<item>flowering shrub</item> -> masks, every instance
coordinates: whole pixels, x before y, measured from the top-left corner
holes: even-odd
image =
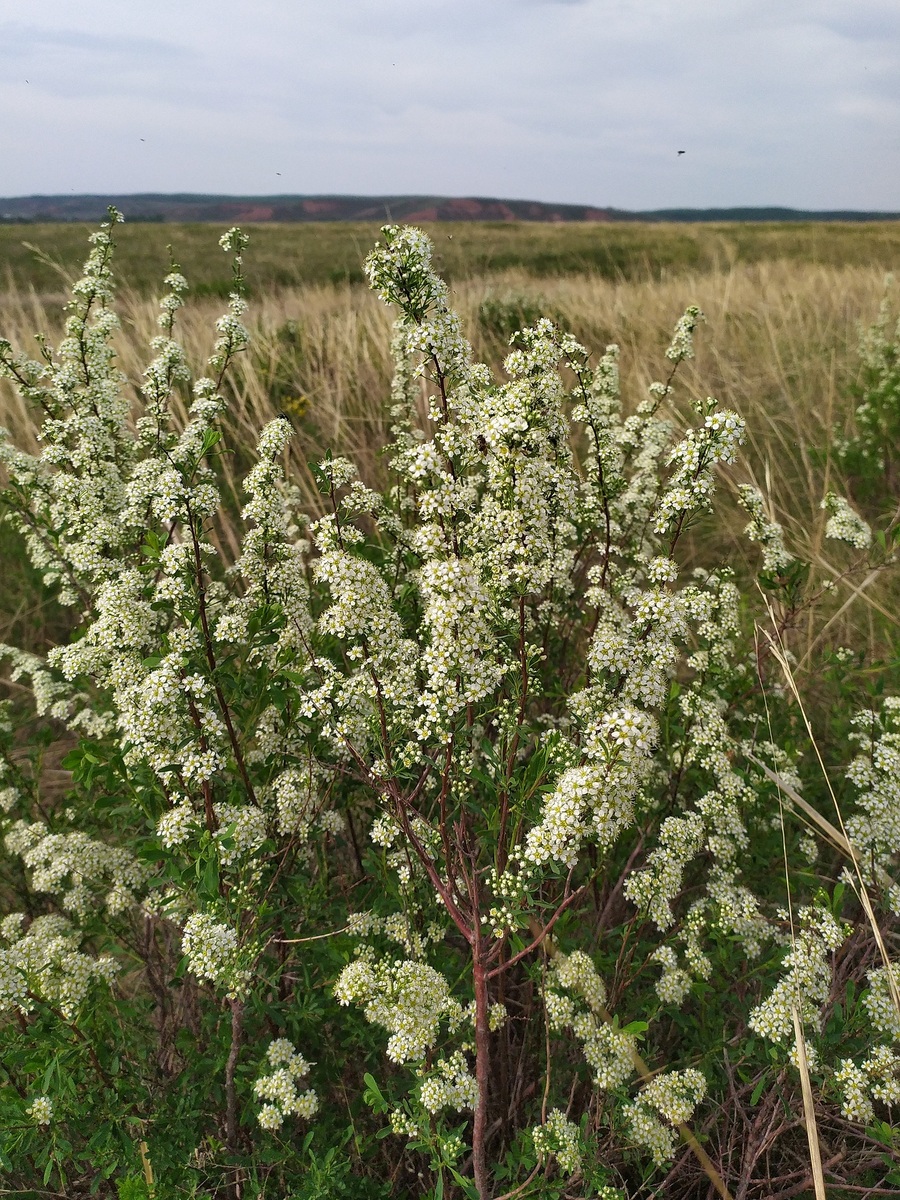
[[[805,758],[785,675],[792,631],[828,593],[803,575],[761,491],[740,486],[770,603],[769,635],[751,636],[748,609],[758,593],[717,558],[681,565],[693,528],[711,519],[720,469],[737,470],[745,421],[710,398],[696,402],[693,426],[680,430],[670,402],[703,314],[690,307],[676,324],[665,375],[630,412],[620,396],[617,346],[597,358],[545,318],[514,334],[500,383],[473,356],[421,231],[388,227],[366,263],[371,286],[397,311],[388,487],[377,491],[340,455],[312,464],[323,506],[307,513],[283,469],[292,426],[282,417],[263,428],[246,484],[239,555],[226,557],[217,469],[230,363],[248,347],[238,229],[221,239],[234,261],[234,289],[203,376],[193,382],[175,324],[188,284],[173,266],[136,409],[113,358],[112,213],[74,290],[63,342],[34,362],[0,341],[0,368],[43,415],[39,456],[0,441],[8,514],[49,589],[72,611],[72,638],[42,656],[2,646],[14,678],[31,681],[37,717],[8,710],[0,778],[7,868],[1,950],[3,1166],[17,1185],[143,1194],[533,1196],[649,1194],[668,1170],[726,1194],[745,1169],[715,1133],[719,1105],[797,1088],[796,1022],[824,1105],[850,1122],[882,1120],[896,1099],[899,1018],[888,931],[897,912],[896,701],[890,697],[857,718],[856,807],[841,835],[801,793],[822,798],[815,756]],[[828,492],[826,536],[851,545],[845,576],[890,565],[893,526],[876,537],[843,498]],[[847,1013],[838,1048],[828,1024],[854,969],[875,1022]],[[63,742],[72,786],[48,791],[44,749]],[[168,401],[191,387],[189,423],[174,427]],[[848,881],[862,905],[839,914]],[[688,1123],[711,1136],[708,1154]]]
[[[897,472],[898,465],[897,448],[900,435],[900,320],[894,310],[894,279],[889,275],[885,282],[885,293],[876,322],[863,331],[860,343],[860,377],[857,389],[858,402],[853,414],[853,430],[849,435],[837,433],[834,448],[839,461],[851,477],[862,498],[876,504],[895,499],[898,481]]]

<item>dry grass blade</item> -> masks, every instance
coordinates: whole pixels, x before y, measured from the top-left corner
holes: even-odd
[[[826,1192],[811,1083],[802,1024],[798,1007],[795,1001],[792,1007],[798,1065],[800,1075],[805,1124],[809,1146],[811,1170],[816,1200],[826,1200]]]
[[[796,701],[836,812],[841,833],[849,849],[856,879],[857,891],[864,911],[873,933],[885,970],[890,996],[896,1015],[900,1020],[900,996],[894,966],[889,956],[880,927],[876,918],[857,854],[848,835],[839,804],[792,670],[777,630],[774,614],[766,601],[772,626],[776,632],[775,639],[769,638],[769,645],[774,658],[779,663],[788,685]]]
[[[824,1179],[806,1047],[798,999],[796,996],[790,1006],[794,1028],[798,1070],[800,1075],[804,1116],[810,1155],[811,1172],[817,1200],[825,1200]],[[790,869],[784,815],[784,791],[779,787],[779,812],[785,880],[787,908],[790,924],[790,937],[792,954],[796,955],[796,940],[790,874]],[[767,719],[771,738],[771,718],[763,679],[760,673],[759,682],[763,692]]]
[[[145,1181],[149,1197],[153,1200],[155,1196],[155,1184],[154,1175],[151,1162],[149,1158],[149,1150],[147,1142],[144,1139],[139,1144],[139,1149]]]
[[[798,665],[800,669],[805,667],[815,649],[823,640],[826,633],[852,606],[857,599],[861,599],[874,608],[894,625],[900,623],[898,616],[874,598],[866,594],[866,591],[882,573],[882,567],[877,567],[868,573],[858,586],[846,579],[842,580],[850,589],[850,594],[840,607],[821,628],[808,647]],[[839,573],[825,560],[819,556],[816,560],[818,565],[828,570],[836,578]]]
[[[807,816],[810,822],[831,844],[852,861],[856,862],[858,856],[852,844],[841,831],[824,817],[778,773],[774,771],[766,764],[750,752],[745,756],[776,786],[793,807]],[[893,886],[893,881],[880,866],[876,870],[880,883],[887,888]]]

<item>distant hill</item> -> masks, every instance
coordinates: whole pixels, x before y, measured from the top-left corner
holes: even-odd
[[[0,222],[95,222],[103,218],[110,204],[118,208],[129,221],[243,223],[268,222],[328,222],[396,220],[406,222],[454,221],[615,222],[881,221],[900,219],[900,213],[849,211],[808,211],[777,207],[692,209],[682,208],[636,211],[590,206],[475,197],[453,198],[434,196],[244,196],[150,193],[130,195],[38,195],[0,199]]]

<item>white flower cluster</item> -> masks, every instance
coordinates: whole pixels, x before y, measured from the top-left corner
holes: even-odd
[[[869,986],[863,996],[863,1003],[873,1027],[900,1043],[900,1016],[895,1005],[890,985],[893,980],[896,987],[900,980],[900,965],[894,960],[890,966],[891,978],[889,978],[887,965],[875,968],[868,973],[867,978]]]
[[[266,650],[269,660],[274,663],[279,651],[299,645],[311,625],[305,555],[306,543],[297,537],[297,527],[291,512],[291,499],[279,460],[293,432],[287,419],[279,418],[266,425],[260,435],[257,449],[258,461],[244,480],[244,489],[249,498],[241,517],[249,525],[244,534],[241,556],[234,567],[247,584],[243,595],[235,598],[225,607],[216,624],[215,636],[220,641],[234,643],[248,639],[248,622],[254,611],[263,606],[279,606],[282,625],[279,636]]]
[[[605,988],[588,956],[579,950],[565,956],[559,954],[554,960],[545,991],[544,1000],[551,1029],[561,1032],[569,1028],[582,1045],[586,1061],[593,1068],[595,1085],[602,1090],[611,1090],[621,1085],[633,1073],[634,1036],[608,1023],[603,1008],[605,1001]]]
[[[423,959],[430,943],[437,943],[443,940],[446,931],[442,925],[435,921],[429,921],[422,930],[415,927],[409,912],[403,911],[381,917],[373,912],[357,912],[349,914],[347,928],[352,937],[370,937],[379,933],[401,946],[412,958]],[[371,947],[363,947],[360,952],[365,955],[371,953]]]
[[[13,682],[28,677],[38,716],[48,714],[55,719],[66,723],[70,729],[89,737],[99,737],[109,732],[112,726],[108,716],[95,710],[88,696],[83,693],[73,693],[71,685],[58,679],[48,668],[47,661],[35,655],[5,644],[0,643],[0,659],[7,659],[10,665],[10,678]]]
[[[862,711],[855,717],[853,738],[859,744],[861,752],[850,764],[846,776],[858,790],[857,809],[846,818],[847,834],[859,853],[860,868],[869,884],[881,883],[877,873],[891,871],[900,837],[900,697],[886,697],[882,702],[880,713]],[[898,912],[896,888],[888,896],[894,910]]]
[[[119,553],[127,544],[130,530],[118,521],[128,471],[134,458],[133,438],[127,427],[128,403],[111,342],[119,324],[109,305],[112,298],[111,256],[113,227],[122,217],[111,209],[110,219],[91,239],[95,245],[84,267],[84,276],[74,285],[63,339],[52,355],[49,351],[41,364],[10,354],[8,343],[0,343],[0,372],[26,384],[24,390],[47,414],[41,430],[43,449],[36,458],[14,449],[0,437],[0,458],[10,474],[13,523],[21,529],[33,561],[48,584],[57,585],[59,599],[68,605],[83,601],[86,589],[116,572]]]
[[[668,817],[663,823],[659,834],[660,845],[649,856],[645,868],[630,875],[624,886],[624,894],[653,920],[659,930],[664,931],[674,924],[675,916],[672,910],[672,903],[680,892],[685,865],[698,853],[704,833],[704,825],[699,813],[691,812],[682,817]]]
[[[651,1082],[641,1089],[639,1096],[640,1102],[653,1108],[666,1120],[674,1126],[687,1122],[706,1093],[706,1081],[702,1073],[695,1069],[690,1068],[683,1070],[667,1071],[655,1076]]]
[[[690,511],[707,509],[714,489],[713,469],[718,462],[730,463],[735,460],[737,449],[744,439],[745,422],[736,414],[729,411],[710,411],[702,428],[689,430],[684,438],[671,452],[668,463],[677,465],[668,482],[667,490],[660,501],[654,520],[654,527],[657,533],[664,533],[671,524]],[[712,410],[715,401],[711,400],[707,402]]]
[[[831,955],[843,944],[848,932],[829,911],[819,905],[809,905],[800,910],[796,918],[795,939],[784,960],[787,971],[766,1000],[752,1010],[749,1021],[750,1027],[761,1036],[776,1043],[793,1045],[794,1031],[793,1009],[798,1009],[804,1027],[818,1028],[821,1007],[828,998],[832,980]]]
[[[556,861],[574,867],[584,841],[589,839],[602,848],[610,847],[632,819],[634,801],[650,769],[651,754],[657,735],[655,720],[649,714],[630,706],[604,708],[602,699],[589,692],[573,699],[573,706],[588,726],[583,753],[596,761],[564,771],[555,787],[543,803],[540,823],[530,830],[525,841],[524,858],[527,863],[538,866],[548,861]],[[588,714],[599,706],[601,710],[591,719]]]
[[[173,427],[168,405],[173,391],[190,382],[184,353],[174,338],[174,321],[188,287],[177,268],[167,277],[153,359],[143,376],[144,412],[133,423],[129,417],[129,393],[116,366],[111,340],[118,325],[110,310],[112,227],[121,217],[114,212],[101,230],[71,303],[64,342],[39,365],[9,356],[7,343],[0,344],[0,373],[11,373],[47,415],[41,431],[42,453],[36,459],[2,444],[0,456],[6,462],[32,559],[65,602],[82,604],[87,616],[81,636],[49,653],[46,663],[13,656],[14,675],[30,674],[38,708],[88,736],[105,736],[118,726],[128,768],[146,763],[161,777],[173,806],[160,822],[159,836],[166,847],[185,844],[193,832],[196,795],[232,755],[200,628],[197,597],[214,618],[224,589],[205,578],[206,560],[215,552],[203,533],[203,521],[219,507],[214,471],[205,460],[221,435],[213,427],[225,405],[217,384],[230,360],[248,345],[239,272],[244,235],[232,229],[222,245],[237,256],[236,283],[227,314],[219,321],[207,378],[195,382],[188,424],[180,433]],[[35,837],[32,829],[22,848],[34,889],[62,893],[64,907],[83,914],[102,888],[109,912],[121,912],[133,904],[147,873],[124,849],[104,845],[80,832]],[[283,603],[276,574],[294,552],[283,547],[289,533],[272,497],[277,488],[271,467],[284,435],[277,422],[263,433],[260,452],[267,460],[249,480],[248,520],[255,523],[246,548],[247,565],[254,561],[261,526],[269,548],[271,603]],[[253,853],[265,836],[264,820],[253,807],[218,805],[222,863]],[[83,679],[92,685],[80,694],[71,686]]]
[[[383,241],[366,258],[365,269],[371,285],[384,301],[398,305],[407,319],[401,322],[404,358],[416,352],[425,358],[426,364],[435,364],[439,374],[452,381],[465,377],[470,351],[462,335],[458,317],[448,307],[446,285],[432,269],[432,243],[421,230],[409,227],[385,226],[382,230]]]
[[[201,820],[190,801],[185,799],[181,801],[162,815],[157,824],[157,834],[162,845],[168,849],[185,844],[197,833],[201,825]]]
[[[267,837],[267,824],[266,813],[256,805],[248,804],[214,804],[214,811],[219,827],[214,835],[218,845],[219,861],[224,867],[251,857],[261,848]]]
[[[834,447],[838,455],[852,471],[862,470],[873,478],[883,472],[893,457],[894,435],[900,395],[900,353],[900,323],[894,311],[895,277],[890,273],[885,279],[885,292],[876,321],[862,332],[859,349],[863,380],[862,398],[854,413],[855,434],[848,437],[844,428],[833,430]]]
[[[309,1073],[310,1065],[287,1038],[279,1038],[270,1043],[266,1055],[268,1066],[273,1069],[257,1079],[254,1085],[254,1094],[267,1103],[263,1104],[258,1115],[260,1126],[272,1133],[281,1127],[286,1117],[295,1115],[309,1120],[319,1109],[318,1097],[313,1089],[298,1091],[298,1082]]]
[[[521,347],[508,356],[504,367],[511,380],[499,388],[470,386],[471,399],[461,414],[470,438],[484,447],[481,456],[485,471],[485,491],[467,537],[475,556],[495,595],[511,596],[540,591],[552,580],[565,590],[571,567],[577,505],[578,482],[568,441],[567,419],[563,411],[564,393],[558,367],[560,360],[586,360],[587,352],[569,335],[559,333],[549,320],[543,319],[517,336]]]
[[[868,1125],[875,1122],[875,1112],[872,1101],[876,1100],[890,1106],[900,1104],[900,1053],[884,1045],[875,1048],[859,1066],[850,1059],[841,1060],[834,1077],[842,1096],[842,1113],[849,1119]]]
[[[352,1002],[361,1005],[367,1020],[384,1028],[391,1034],[387,1048],[388,1058],[397,1063],[421,1059],[438,1038],[440,1019],[447,1016],[458,1021],[460,1017],[460,1004],[451,998],[446,978],[426,963],[413,960],[379,960],[371,953],[362,955],[343,969],[333,991],[340,1004],[346,1006]]]
[[[419,652],[417,646],[405,637],[389,584],[375,564],[352,551],[362,536],[352,525],[339,525],[336,516],[324,517],[310,527],[319,554],[314,567],[316,579],[328,586],[333,601],[318,619],[320,632],[339,638],[347,645],[349,661],[363,664],[346,675],[338,673],[327,659],[315,662],[324,681],[304,697],[302,713],[321,718],[327,713],[323,731],[343,753],[347,742],[362,747],[368,743],[370,724],[382,711],[386,720],[402,722],[407,728],[417,692],[415,667]]]
[[[168,289],[160,302],[160,310],[157,320],[163,333],[151,341],[151,349],[156,355],[144,372],[142,390],[146,403],[145,413],[136,423],[139,443],[151,453],[158,449],[165,437],[170,399],[173,388],[190,383],[190,374],[183,348],[173,337],[174,327],[177,312],[184,304],[189,283],[176,267],[164,278],[164,286]]]
[[[706,318],[703,313],[696,305],[688,307],[676,324],[672,340],[666,351],[666,357],[672,361],[679,361],[683,359],[689,359],[694,356],[693,335],[698,324]]]
[[[670,590],[676,569],[669,558],[656,555],[645,567],[653,585],[647,590],[624,588],[622,605],[597,587],[592,594],[601,612],[589,651],[589,663],[598,676],[597,684],[570,698],[570,706],[583,729],[581,754],[593,762],[567,769],[544,802],[540,823],[528,833],[524,851],[526,861],[537,866],[551,860],[574,866],[584,840],[595,840],[601,847],[610,845],[632,818],[633,806],[650,774],[658,735],[655,717],[636,705],[660,706],[668,695],[669,677],[679,656],[678,641],[687,637],[692,623],[707,646],[688,660],[696,669],[708,672],[728,666],[738,628],[736,588],[717,576],[708,576],[704,587],[690,585],[677,594]],[[716,720],[694,721],[693,744],[686,749],[686,762],[692,755],[722,778],[721,802],[708,799],[709,814],[690,814],[666,827],[662,845],[643,873],[631,876],[634,900],[644,905],[654,904],[654,915],[664,929],[672,921],[669,904],[678,891],[685,862],[698,851],[708,828],[710,849],[723,857],[746,836],[735,806],[743,786],[732,770],[723,747],[728,738],[715,701],[709,700],[704,711]],[[696,689],[684,689],[680,702],[701,711],[702,704]]]
[[[456,1051],[447,1058],[440,1058],[435,1062],[433,1071],[423,1081],[420,1087],[419,1097],[422,1104],[429,1113],[435,1114],[447,1108],[457,1112],[474,1109],[477,1101],[477,1084],[461,1051]]]
[[[870,546],[872,539],[871,527],[852,509],[848,501],[832,492],[828,492],[819,506],[827,511],[828,517],[825,528],[825,534],[827,538],[843,541],[860,550],[865,550]]]
[[[738,490],[738,497],[742,506],[750,515],[751,519],[744,531],[750,540],[759,544],[762,549],[764,571],[782,572],[794,561],[793,556],[785,549],[783,527],[767,515],[765,498],[758,488],[750,485],[739,485]]]
[[[227,997],[239,996],[245,993],[251,980],[251,973],[245,964],[245,957],[240,948],[236,930],[222,923],[217,922],[207,913],[199,912],[190,916],[183,927],[182,950],[187,959],[189,969],[201,980],[205,979],[224,990]]]
[[[652,955],[652,960],[660,964],[662,968],[662,974],[654,987],[662,1003],[677,1007],[681,1005],[692,985],[691,975],[680,966],[676,950],[671,945],[664,945],[657,948]]]
[[[630,1136],[635,1144],[649,1152],[653,1162],[658,1166],[664,1166],[671,1161],[674,1156],[678,1140],[673,1130],[662,1123],[651,1108],[641,1102],[634,1102],[625,1105],[623,1110]]]
[[[606,1002],[606,989],[589,956],[582,951],[576,950],[566,955],[558,954],[554,959],[552,971],[552,980],[560,987],[581,997],[593,1012],[598,1012]]]
[[[706,587],[686,587],[680,595],[685,614],[695,625],[700,646],[687,661],[700,675],[695,685],[681,689],[678,698],[686,730],[677,751],[684,767],[699,767],[712,776],[714,786],[697,800],[695,810],[662,821],[658,845],[648,856],[644,867],[631,873],[625,885],[625,894],[651,917],[662,931],[671,928],[678,918],[674,904],[681,893],[686,867],[702,852],[713,860],[704,871],[705,895],[691,903],[678,935],[684,944],[685,960],[682,966],[673,946],[664,947],[652,957],[664,967],[656,991],[668,1002],[679,1003],[689,989],[691,976],[708,978],[712,965],[702,950],[701,935],[709,926],[738,935],[749,957],[757,956],[770,927],[751,891],[740,882],[740,861],[750,841],[744,814],[753,808],[756,794],[732,767],[739,748],[723,716],[724,702],[717,689],[719,679],[730,679],[738,628],[737,591],[733,584],[713,574],[705,579]],[[790,765],[779,760],[779,766],[790,772]]]
[[[404,1136],[411,1140],[421,1136],[421,1131],[418,1122],[413,1119],[408,1112],[401,1108],[396,1108],[391,1110],[389,1118],[392,1131],[399,1136]]]
[[[26,1109],[26,1113],[30,1116],[35,1123],[39,1125],[47,1125],[51,1122],[54,1112],[54,1108],[52,1100],[47,1095],[43,1095],[34,1098]]]
[[[432,730],[442,728],[468,704],[476,702],[492,691],[502,676],[503,669],[490,653],[494,639],[487,617],[489,597],[482,585],[475,564],[464,559],[454,558],[446,562],[436,558],[425,565],[418,577],[424,603],[424,621],[430,633],[430,643],[423,653],[422,664],[428,682],[422,696],[424,715],[419,728],[420,736],[427,737]]]
[[[621,444],[621,413],[618,345],[609,344],[591,376],[579,363],[586,386],[579,393],[579,401],[573,409],[572,418],[586,426],[590,447],[588,484],[583,487],[583,497],[587,510],[594,520],[608,526],[604,531],[611,543],[616,541],[621,529],[612,519],[610,503],[625,484],[621,476],[625,453]]]
[[[295,835],[303,842],[308,837],[318,801],[318,781],[307,765],[301,768],[291,767],[279,774],[270,788],[276,807],[276,826],[279,833]]]
[[[25,866],[31,870],[31,886],[35,891],[61,895],[64,909],[83,917],[97,902],[97,891],[103,892],[103,901],[110,915],[122,913],[137,902],[137,893],[147,880],[147,871],[128,850],[89,838],[82,832],[50,833],[42,822],[28,823],[22,820],[13,823],[3,842],[10,852],[21,856]]]
[[[25,930],[22,914],[12,914],[3,921],[2,935],[11,944],[0,948],[0,1011],[13,1008],[24,1014],[32,1010],[35,997],[57,1007],[65,1019],[72,1020],[95,982],[111,983],[117,971],[113,957],[106,955],[94,958],[78,950],[82,935],[63,916],[49,915],[34,918]]]
[[[608,772],[599,766],[592,765],[569,769],[564,773],[543,805],[540,823],[528,832],[525,850],[525,860],[536,867],[553,860],[574,868],[583,843],[593,830],[592,818],[596,813],[601,845],[609,846],[630,815],[630,797],[622,797],[612,788],[607,788]]]
[[[697,1069],[689,1068],[681,1071],[668,1071],[655,1076],[639,1093],[635,1101],[625,1107],[625,1111],[631,1136],[636,1143],[650,1151],[653,1161],[660,1167],[672,1160],[678,1141],[671,1126],[678,1126],[688,1121],[706,1093],[706,1079]]]
[[[606,489],[601,490],[601,496],[604,526],[609,526],[612,546],[626,556],[638,553],[643,549],[644,533],[653,516],[659,495],[662,465],[671,441],[672,427],[670,422],[655,415],[659,405],[668,393],[659,384],[660,394],[655,394],[651,384],[651,397],[638,406],[638,410],[622,422],[615,435],[624,457],[622,481],[614,480],[610,487],[613,496],[607,500]],[[611,517],[605,518],[607,506]]]
[[[536,1153],[542,1158],[551,1156],[555,1157],[561,1170],[568,1176],[574,1175],[582,1166],[582,1156],[578,1126],[568,1120],[565,1114],[559,1109],[552,1109],[547,1115],[546,1123],[531,1130]]]

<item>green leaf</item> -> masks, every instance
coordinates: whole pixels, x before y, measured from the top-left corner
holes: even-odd
[[[454,1167],[448,1165],[448,1169],[453,1178],[462,1189],[465,1196],[471,1200],[478,1200],[478,1194],[473,1180],[462,1176]]]
[[[217,859],[211,855],[207,860],[201,874],[198,889],[198,894],[207,899],[213,899],[217,897],[219,892],[219,869]],[[198,873],[201,865],[198,861]]]
[[[377,1113],[381,1113],[388,1110],[388,1104],[380,1090],[379,1085],[371,1074],[365,1073],[363,1077],[366,1087],[363,1098],[365,1103]]]
[[[750,1103],[752,1107],[756,1106],[762,1094],[768,1079],[768,1072],[764,1072],[754,1088],[750,1098]]]
[[[204,434],[199,457],[206,455],[209,451],[221,441],[222,437],[221,431],[213,429],[207,429]]]

